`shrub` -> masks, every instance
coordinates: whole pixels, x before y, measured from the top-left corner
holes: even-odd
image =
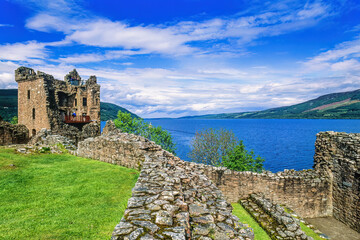
[[[246,171],[261,172],[265,169],[263,169],[263,165],[264,159],[259,156],[255,157],[254,151],[252,149],[249,153],[246,149],[242,141],[240,141],[238,145],[231,151],[230,151],[226,157],[223,162],[223,166],[224,166],[230,169],[238,171]]]
[[[264,159],[258,156],[256,158],[253,151],[248,152],[245,147],[242,141],[238,141],[233,132],[228,130],[220,129],[218,130],[210,128],[197,132],[191,144],[191,151],[189,156],[194,162],[217,166],[223,166],[236,171],[248,171],[261,172],[263,169],[263,165]]]
[[[17,116],[13,116],[13,117],[10,122],[10,123],[14,125],[18,124],[18,117]]]
[[[144,119],[132,117],[130,113],[119,111],[117,117],[114,121],[116,127],[118,128],[123,132],[131,133],[142,136],[149,139],[162,147],[163,149],[175,154],[176,149],[171,134],[167,131],[161,128],[161,126],[155,127],[148,123],[143,120]]]

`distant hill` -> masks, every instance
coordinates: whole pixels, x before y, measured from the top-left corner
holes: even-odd
[[[18,102],[17,97],[17,89],[0,89],[0,115],[5,121],[9,121],[14,117],[12,116],[17,116],[17,106]],[[100,103],[101,115],[101,121],[105,121],[110,120],[117,118],[117,114],[119,110],[130,113],[133,117],[139,117],[126,109],[119,106],[115,104],[103,102]]]
[[[135,118],[133,117],[139,118],[137,115],[131,112],[126,109],[119,106],[115,104],[103,102],[100,102],[101,120],[102,121],[112,120],[117,118],[117,114],[120,109],[123,113],[124,112],[130,113],[133,118]]]
[[[360,89],[354,91],[335,93],[324,95],[312,100],[307,101],[302,103],[290,106],[268,109],[268,110],[249,112],[231,113],[213,114],[196,116],[182,117],[185,118],[220,119],[360,119]]]

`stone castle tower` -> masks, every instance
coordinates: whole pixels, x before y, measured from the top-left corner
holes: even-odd
[[[83,81],[75,69],[64,77],[64,81],[55,79],[53,76],[39,71],[36,73],[32,68],[20,67],[15,70],[15,79],[18,84],[18,120],[19,124],[23,124],[29,129],[30,135],[34,136],[38,132],[44,128],[50,130],[54,133],[66,136],[70,135],[76,141],[83,137],[81,134],[84,127],[90,123],[100,126],[100,85],[97,84],[96,76],[90,76],[89,80]]]

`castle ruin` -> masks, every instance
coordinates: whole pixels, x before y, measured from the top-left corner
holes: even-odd
[[[39,71],[36,74],[33,69],[25,67],[19,67],[15,72],[15,79],[18,84],[18,123],[26,126],[29,130],[31,136],[35,136],[41,129],[46,129],[51,130],[53,134],[58,134],[68,137],[76,142],[92,136],[96,136],[100,134],[100,86],[97,82],[96,76],[90,76],[89,80],[83,81],[75,69],[64,77],[64,81],[55,79],[53,76]]]

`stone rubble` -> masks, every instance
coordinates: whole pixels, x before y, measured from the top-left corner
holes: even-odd
[[[254,239],[253,231],[247,225],[240,223],[238,218],[231,214],[232,209],[231,205],[226,202],[220,190],[203,175],[190,165],[164,151],[163,154],[169,156],[161,156],[154,154],[146,155],[139,178],[133,190],[132,196],[128,201],[128,207],[121,221],[115,228],[112,239],[175,239],[181,240],[190,239],[215,239],[219,240],[236,239]]]
[[[68,152],[75,155],[77,149],[74,141],[60,135],[55,135],[49,130],[45,129],[41,129],[37,134],[37,135],[33,137],[27,145],[21,145],[17,146],[17,152],[25,154],[36,152],[44,153],[48,152],[53,153],[61,153]]]

